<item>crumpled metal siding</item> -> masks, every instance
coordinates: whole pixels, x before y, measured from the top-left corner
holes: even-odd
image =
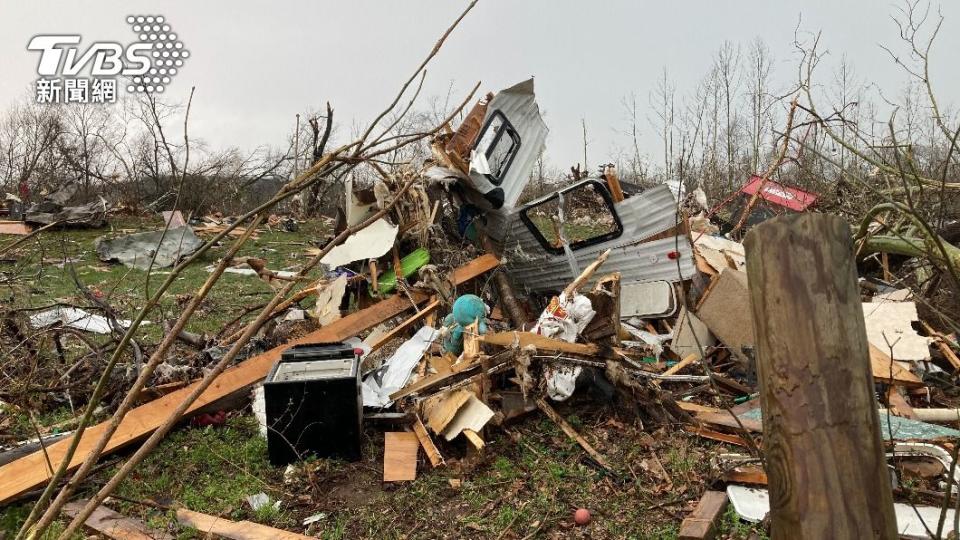
[[[539,108],[535,99],[533,79],[532,78],[499,92],[490,100],[484,124],[497,109],[502,112],[519,134],[521,141],[520,147],[500,185],[504,192],[504,206],[494,212],[509,213],[514,207],[529,179],[529,174],[544,148],[548,129],[540,114]],[[472,172],[470,176],[482,181],[487,181],[483,175]]]
[[[612,249],[611,254],[600,270],[600,274],[620,271],[622,282],[641,282],[663,280],[674,282],[691,278],[696,272],[693,251],[686,236],[671,237],[650,242],[641,241],[676,226],[676,199],[668,186],[658,186],[614,205],[624,227],[623,235],[610,241],[580,249],[573,253],[581,270],[592,262],[603,250]],[[565,256],[547,253],[519,217],[521,211],[517,210],[509,217],[510,233],[503,243],[507,271],[517,287],[526,292],[542,292],[562,289],[574,278]],[[673,250],[680,254],[679,262],[668,257]]]

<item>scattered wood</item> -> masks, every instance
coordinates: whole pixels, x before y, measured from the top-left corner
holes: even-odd
[[[142,521],[125,516],[106,507],[101,505],[85,520],[84,525],[92,531],[111,539],[120,540],[173,540],[173,535],[150,528]],[[63,513],[72,518],[78,515],[88,501],[80,499],[66,504],[63,508]]]
[[[218,538],[233,540],[315,540],[315,538],[275,528],[249,521],[242,521],[236,522],[223,518],[185,509],[176,509],[176,518],[180,524],[193,528],[202,533],[211,535]]]
[[[954,370],[960,370],[960,359],[950,346],[948,343],[948,338],[941,333],[933,329],[929,324],[922,320],[921,323],[928,335],[934,338],[934,343],[938,349],[950,363],[953,366]]]
[[[726,482],[733,483],[763,486],[768,485],[768,479],[766,474],[762,467],[754,465],[748,466],[739,466],[724,473],[723,477]]]
[[[426,429],[419,416],[415,415],[413,425],[414,431],[424,451],[431,463],[432,467],[438,467],[445,464],[445,460],[440,453]]]
[[[726,493],[719,491],[706,491],[691,514],[682,521],[678,536],[679,540],[711,540],[715,537],[717,530],[716,526],[725,511],[728,501]]]
[[[871,367],[873,378],[878,381],[908,387],[919,387],[923,386],[923,382],[914,374],[901,366],[896,362],[892,361],[889,355],[871,344],[868,344]]]
[[[418,322],[423,319],[428,315],[434,312],[440,305],[439,300],[433,300],[418,312],[402,322],[372,343],[370,345],[371,352],[378,350],[391,341],[405,332]]]
[[[594,344],[588,344],[572,343],[529,332],[508,331],[510,332],[489,333],[480,337],[481,342],[508,348],[515,347],[524,348],[531,345],[537,348],[537,350],[546,353],[565,353],[584,356],[601,356],[601,347]]]
[[[463,429],[462,433],[476,450],[481,450],[485,447],[485,442],[479,434],[475,431],[471,429]]]
[[[562,294],[567,298],[569,298],[582,287],[584,286],[596,271],[607,259],[611,251],[610,248],[599,255],[597,259],[589,265],[563,290]]]
[[[420,443],[416,434],[412,432],[385,432],[383,482],[412,481],[416,479],[417,465],[417,455]]]
[[[675,374],[686,367],[695,362],[701,357],[698,353],[692,353],[687,356],[682,359],[682,360],[663,372],[663,375],[667,376]]]
[[[216,380],[190,407],[186,413],[191,414],[206,405],[239,392],[245,392],[254,384],[261,381],[287,347],[301,343],[336,342],[352,337],[411,308],[411,298],[417,303],[425,303],[429,298],[429,293],[411,289],[409,298],[405,295],[395,295],[366,309],[352,313],[318,330],[258,355],[224,371]],[[127,414],[104,449],[106,455],[148,436],[163,423],[169,413],[193,391],[191,385],[133,409]],[[51,478],[43,451],[36,451],[15,461],[0,467],[0,504],[4,504],[24,493],[42,486]],[[453,281],[459,285],[498,266],[500,260],[490,255],[483,255],[454,271]],[[87,458],[88,453],[107,427],[106,422],[90,427],[85,431],[68,469],[73,470]],[[46,453],[55,469],[63,458],[70,444],[70,440],[62,440],[46,447]]]
[[[538,407],[568,435],[572,439],[580,445],[590,456],[594,461],[606,470],[613,472],[613,470],[606,458],[601,454],[588,442],[551,406],[541,397],[536,400]]]

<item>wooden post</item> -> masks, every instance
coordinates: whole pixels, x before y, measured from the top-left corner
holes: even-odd
[[[745,241],[764,432],[763,442],[770,493],[771,538],[785,539],[831,538],[835,539],[898,538],[889,473],[886,466],[863,314],[858,291],[849,224],[839,217],[811,213],[774,218],[752,229]]]

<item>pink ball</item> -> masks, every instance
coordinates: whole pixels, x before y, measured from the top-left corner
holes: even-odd
[[[591,514],[587,509],[581,508],[575,511],[574,516],[574,520],[576,524],[582,526],[588,524],[591,519]]]

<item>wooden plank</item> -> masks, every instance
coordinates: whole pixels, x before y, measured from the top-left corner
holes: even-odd
[[[843,218],[824,214],[808,213],[773,218],[753,228],[745,238],[750,307],[755,333],[755,351],[763,416],[763,436],[770,497],[770,537],[784,540],[818,538],[898,538],[897,521],[871,372],[866,324],[859,293],[850,226]]]
[[[762,423],[758,420],[740,418],[738,424],[738,419],[727,411],[717,413],[707,412],[698,412],[693,416],[698,420],[707,424],[724,427],[737,430],[741,429],[740,425],[746,430],[750,432],[763,433],[763,428]]]
[[[920,387],[924,386],[922,380],[910,371],[902,367],[897,363],[892,361],[889,355],[871,344],[868,344],[869,348],[871,368],[874,379],[885,383],[910,387]]]
[[[529,332],[507,331],[509,332],[489,333],[480,337],[481,342],[504,347],[512,347],[517,343],[521,349],[531,344],[540,351],[547,352],[560,352],[588,356],[598,356],[601,352],[601,348],[593,344],[572,343]]]
[[[130,518],[101,505],[97,507],[84,523],[87,528],[108,538],[119,540],[173,540],[173,536],[165,532],[151,529],[140,520]],[[88,502],[87,500],[77,500],[66,504],[63,508],[63,513],[71,518],[77,516]]]
[[[715,431],[700,427],[694,426],[686,426],[682,429],[687,432],[708,439],[744,447],[748,447],[750,446],[745,439],[739,436]]]
[[[435,311],[440,305],[439,300],[434,300],[415,314],[402,322],[382,336],[370,345],[371,352],[376,351],[400,335],[416,323]]]
[[[397,391],[390,395],[390,399],[393,401],[422,391],[442,384],[455,378],[460,374],[476,370],[480,365],[478,362],[472,363],[461,362],[452,366],[450,373],[439,373],[427,376]]]
[[[202,533],[211,535],[218,538],[233,540],[316,540],[315,538],[271,527],[248,521],[235,522],[227,519],[185,509],[177,509],[176,514],[177,519],[180,524],[194,528]]]
[[[476,450],[481,450],[485,447],[485,442],[479,434],[475,431],[471,429],[465,429],[461,431],[466,438]]]
[[[688,366],[698,360],[700,355],[698,354],[690,354],[674,365],[662,373],[664,375],[672,375],[677,373],[684,368]]]
[[[930,337],[934,337],[934,343],[951,364],[955,370],[960,370],[960,359],[950,346],[946,343],[947,337],[941,333],[936,331],[927,323],[921,320],[921,324]]]
[[[887,402],[890,408],[895,415],[915,420],[919,420],[919,418],[912,407],[900,392],[898,388],[894,386],[889,386],[887,389]]]
[[[20,221],[0,221],[0,234],[16,235],[23,236],[32,233],[32,227]]]
[[[383,478],[383,482],[412,481],[416,479],[417,465],[417,455],[420,444],[417,434],[410,432],[385,432]]]
[[[595,461],[605,469],[609,471],[613,471],[613,469],[602,454],[601,454],[591,445],[557,412],[541,397],[536,400],[538,407],[552,420],[571,438],[579,444],[591,457]]]
[[[286,348],[301,343],[340,342],[412,308],[412,304],[406,295],[395,295],[364,310],[352,313],[300,338],[260,354],[224,371],[188,409],[188,415],[213,402],[249,387],[263,379]],[[193,384],[131,410],[125,417],[103,451],[105,455],[145,438],[164,422],[168,415],[193,391]],[[0,467],[0,506],[24,493],[43,486],[51,477],[43,451],[39,450]],[[496,267],[499,263],[498,258],[488,254],[477,258],[454,271],[453,281],[459,285]],[[79,466],[107,427],[106,422],[87,428],[70,463],[71,470]],[[58,467],[71,442],[66,439],[48,446],[46,450],[53,467]],[[412,290],[409,295],[418,303],[425,303],[430,297],[425,291]]]
[[[746,484],[764,486],[768,484],[768,478],[761,466],[747,466],[737,467],[724,473],[723,477],[724,481],[731,483]]]
[[[726,493],[718,491],[706,491],[691,514],[682,521],[678,536],[680,540],[712,540],[716,534],[716,524],[722,516],[726,508],[728,501]]]
[[[441,393],[430,397],[424,400],[422,408],[426,424],[435,434],[441,434],[446,427],[453,419],[464,403],[469,400],[471,394],[469,391],[461,389],[456,391]]]
[[[413,426],[414,432],[419,440],[420,444],[431,463],[434,468],[445,464],[445,461],[433,441],[426,429],[419,416],[415,414]]]

